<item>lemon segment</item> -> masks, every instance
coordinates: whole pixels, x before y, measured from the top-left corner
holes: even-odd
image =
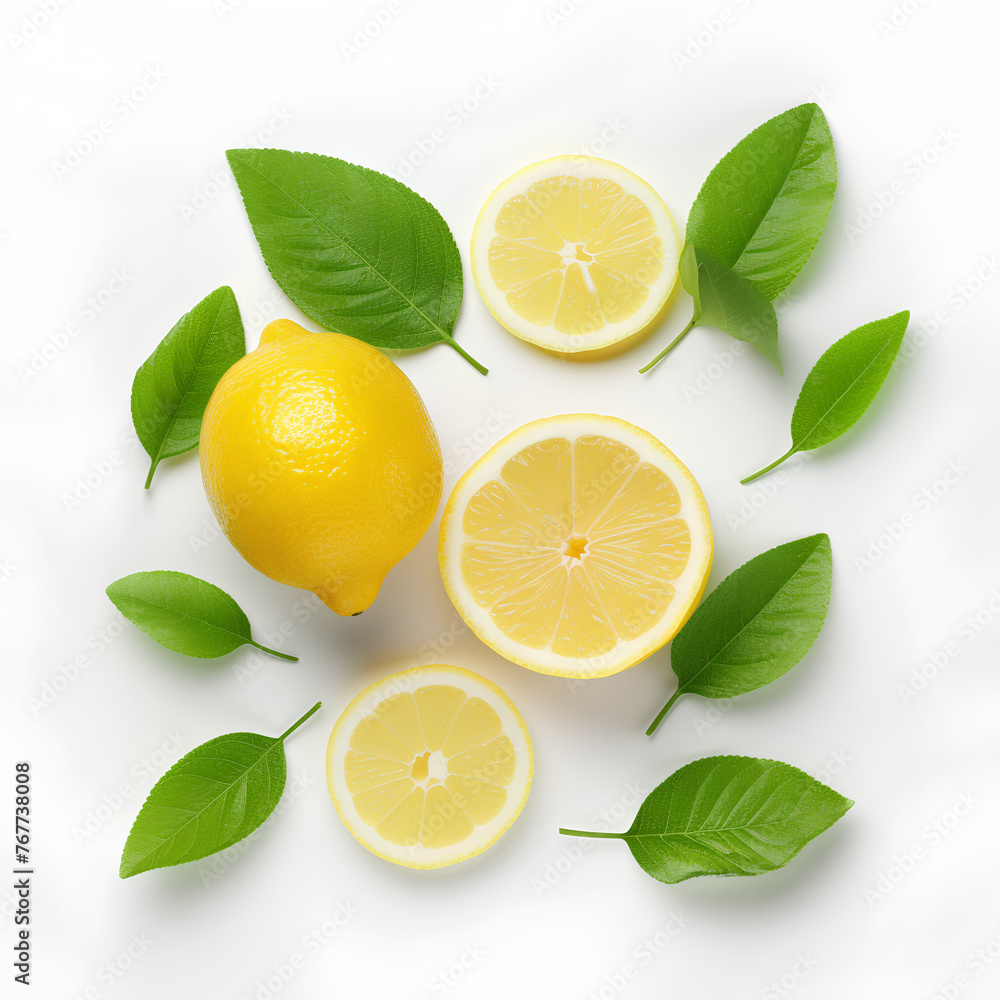
[[[641,429],[616,418],[591,413],[546,418],[523,426],[497,444],[462,477],[449,498],[441,524],[439,555],[444,584],[459,613],[479,637],[506,658],[539,672],[572,677],[602,677],[632,666],[671,639],[693,611],[705,587],[714,551],[707,503],[691,473],[659,440]]]
[[[345,709],[331,733],[327,756],[328,787],[337,811],[355,838],[372,853],[398,864],[415,868],[437,868],[480,854],[495,842],[520,813],[530,788],[533,766],[530,738],[520,713],[498,687],[479,675],[457,666],[435,665],[399,672],[366,688]]]
[[[502,325],[523,340],[563,353],[596,350],[618,342],[644,329],[662,308],[676,280],[681,242],[672,218],[662,200],[645,181],[617,163],[583,155],[566,155],[533,164],[504,181],[487,200],[474,227],[471,250],[472,274],[484,301]]]

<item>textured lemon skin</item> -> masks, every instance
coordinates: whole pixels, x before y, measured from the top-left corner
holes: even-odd
[[[206,408],[199,447],[202,476],[209,503],[226,536],[252,566],[277,581],[312,591],[339,615],[354,615],[372,603],[387,572],[415,545],[429,527],[441,496],[443,473],[439,441],[422,400],[409,380],[390,359],[364,342],[334,332],[313,333],[288,320],[276,320],[263,330],[259,348],[238,361],[220,380]]]

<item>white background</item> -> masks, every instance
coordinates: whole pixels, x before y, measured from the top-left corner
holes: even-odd
[[[983,0],[810,3],[794,0],[663,2],[495,2],[404,0],[365,47],[345,48],[385,4],[302,0],[66,0],[31,38],[22,17],[45,21],[42,2],[4,4],[0,273],[3,277],[3,486],[4,760],[31,759],[35,785],[34,996],[49,998],[528,998],[877,998],[996,997],[1000,965],[976,966],[977,949],[1000,953],[996,837],[1000,806],[996,594],[997,284],[998,223],[996,6]],[[129,395],[133,373],[179,316],[221,283],[235,288],[252,350],[268,317],[303,318],[270,281],[224,162],[226,147],[264,144],[326,153],[396,174],[437,128],[445,138],[405,179],[443,212],[464,254],[479,206],[498,182],[532,160],[585,148],[626,164],[659,190],[681,224],[703,178],[722,153],[769,116],[810,99],[822,103],[836,140],[841,181],[825,236],[779,312],[785,377],[717,331],[699,328],[648,377],[636,372],[690,317],[683,292],[657,331],[622,356],[589,364],[556,359],[519,342],[494,323],[469,280],[456,336],[491,372],[484,379],[443,344],[397,359],[424,397],[440,435],[450,485],[494,440],[533,417],[588,409],[614,414],[652,430],[691,467],[710,501],[717,539],[712,586],[750,556],[787,539],[826,530],[834,541],[835,585],[829,621],[809,657],[785,678],[728,706],[683,698],[653,740],[642,731],[674,687],[666,650],[623,675],[578,686],[506,663],[463,629],[439,581],[435,527],[389,576],[375,605],[358,620],[304,612],[303,595],[256,574],[214,529],[194,454],[164,463],[145,493],[146,458],[130,430]],[[524,713],[536,746],[536,781],[522,817],[491,851],[461,866],[430,873],[396,868],[365,852],[342,827],[324,788],[324,745],[339,711],[362,686],[399,666],[438,659],[465,665],[500,683]],[[823,777],[858,805],[778,874],[664,886],[639,871],[623,843],[560,838],[559,825],[627,827],[640,795],[687,761],[718,752],[777,757]],[[319,698],[325,708],[288,742],[289,804],[241,854],[118,880],[119,855],[130,825],[153,781],[186,750],[225,731],[280,732]],[[906,307],[914,313],[904,355],[863,424],[809,461],[745,488],[737,480],[785,451],[791,409],[804,376],[825,347],[857,325]],[[247,611],[261,642],[285,625],[295,664],[238,652],[220,661],[185,661],[121,621],[102,590],[121,575],[154,567],[188,571],[225,588]],[[949,641],[958,652],[916,693],[901,691]],[[104,118],[112,125],[89,155],[69,155]],[[683,925],[655,955],[642,944],[679,917]],[[11,956],[10,888],[1,889],[4,955]],[[287,984],[274,977],[299,954],[301,967]],[[330,939],[335,916],[357,911]],[[3,808],[13,808],[12,769]]]

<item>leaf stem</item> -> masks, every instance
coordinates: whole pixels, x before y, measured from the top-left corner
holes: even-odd
[[[596,838],[621,839],[625,834],[610,832],[583,831],[562,828],[558,829],[560,834],[579,837]]]
[[[156,469],[159,463],[159,459],[152,459],[147,478],[144,485],[144,489],[148,490],[149,488]]]
[[[757,472],[739,481],[742,484],[746,484],[764,475],[772,470],[796,452],[796,446],[793,444],[792,448],[782,456]]]
[[[696,324],[696,318],[693,316],[691,320],[679,334],[650,362],[638,371],[645,373],[651,369],[669,353],[690,331]]]
[[[646,731],[647,736],[652,735],[666,715],[670,709],[682,694],[684,690],[679,687],[669,699],[660,711]]]
[[[320,709],[322,702],[317,702],[314,706],[281,735],[278,739],[282,741],[286,738],[316,712]]]
[[[488,369],[483,366],[473,358],[450,336],[446,335],[445,340],[454,350],[481,373],[484,375],[488,374]]]
[[[249,640],[249,644],[260,650],[280,658],[298,663],[298,657],[290,654],[286,654],[262,645],[251,639]]]

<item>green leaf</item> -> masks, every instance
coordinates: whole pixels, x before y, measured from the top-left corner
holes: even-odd
[[[319,702],[283,734],[275,738],[252,733],[235,733],[217,737],[195,748],[178,761],[155,784],[135,820],[124,847],[119,874],[123,879],[142,872],[197,860],[232,846],[254,831],[271,814],[282,795],[287,775],[283,741],[322,706]]]
[[[738,756],[717,756],[697,760],[682,767],[653,790],[640,807],[631,828],[623,834],[560,829],[565,835],[622,839],[627,843],[636,861],[649,874],[664,883],[676,883],[701,875],[758,875],[783,867],[810,841],[838,821],[854,803],[793,766],[776,761]]]
[[[106,594],[124,616],[162,645],[172,650],[192,657],[211,658],[222,656],[246,644],[284,659],[296,661],[296,657],[263,646],[253,640],[249,620],[237,603],[220,588],[188,574],[172,571],[135,572],[106,587]]]
[[[688,326],[641,371],[652,369],[695,325],[712,325],[752,344],[777,366],[777,318],[763,310],[758,299],[773,300],[794,279],[814,249],[830,211],[838,179],[832,138],[824,114],[816,104],[803,104],[774,117],[750,133],[717,163],[704,183],[689,214],[685,240],[698,256],[699,280],[693,281],[693,264],[689,262],[687,280],[682,257],[680,274],[685,288],[694,296],[693,287],[702,289],[701,313],[696,296],[695,314]],[[720,276],[726,267],[736,275],[716,278],[720,305],[712,313],[704,301],[704,276],[700,274],[702,261],[711,261]],[[758,339],[739,335],[733,328],[742,329],[742,322],[749,322]],[[755,300],[736,278],[744,279],[758,294]]]
[[[752,345],[782,373],[777,341],[777,318],[774,308],[765,295],[733,269],[712,259],[708,254],[688,242],[683,251],[680,264],[680,274],[683,286],[694,298],[693,325],[711,325],[737,339]]]
[[[265,262],[278,285],[305,314],[328,329],[350,335],[378,347],[398,350],[418,348],[443,340],[485,375],[486,371],[454,341],[453,332],[462,299],[462,263],[456,243],[444,219],[431,204],[402,183],[379,172],[322,155],[273,149],[234,149],[226,152]]]
[[[759,126],[722,158],[706,179],[688,216],[686,239],[721,263],[731,267],[757,287],[770,300],[782,292],[800,271],[819,239],[832,205],[837,179],[833,141],[823,111],[814,103],[794,107]]]
[[[828,535],[818,534],[783,544],[754,557],[727,577],[699,606],[671,644],[671,666],[678,678],[678,688],[646,732],[652,734],[676,700],[687,692],[711,698],[731,698],[761,687],[780,677],[799,662],[813,645],[826,618],[831,594],[832,554]]]
[[[865,324],[834,343],[819,359],[805,380],[794,409],[791,424],[792,446],[786,454],[759,471],[741,480],[745,484],[765,474],[797,452],[815,449],[836,439],[852,427],[870,406],[889,373],[900,348],[909,319],[909,311],[902,311],[891,316]]]
[[[145,486],[147,490],[161,459],[181,454],[197,446],[205,407],[220,377],[245,354],[244,331],[234,293],[230,287],[222,286],[211,293],[178,321],[136,373],[132,386],[131,407],[136,434],[152,460]]]

